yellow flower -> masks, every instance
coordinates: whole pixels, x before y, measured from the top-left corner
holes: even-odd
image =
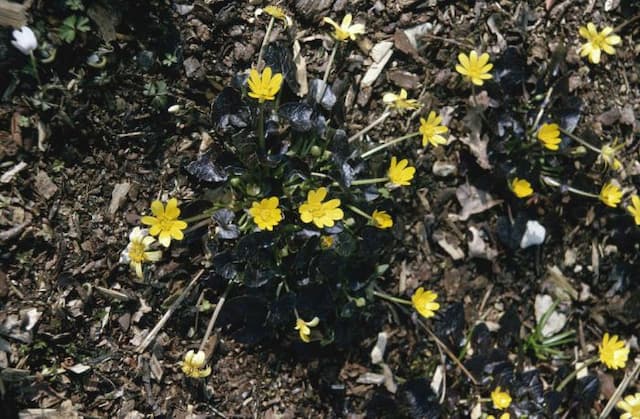
[[[640,419],[640,393],[636,393],[633,395],[627,395],[624,399],[619,401],[616,405],[617,408],[625,411],[626,412],[620,415],[620,419]]]
[[[634,221],[636,225],[640,225],[640,198],[638,195],[634,195],[631,197],[632,205],[627,206],[627,209],[630,214],[634,217]]]
[[[279,199],[276,197],[264,198],[259,202],[253,202],[252,206],[249,210],[249,213],[253,218],[259,229],[272,231],[274,226],[275,226],[283,219],[282,212],[278,207],[279,203]]]
[[[248,95],[253,98],[258,99],[259,103],[263,103],[266,100],[275,100],[275,95],[279,92],[283,78],[282,74],[277,73],[272,76],[272,71],[270,67],[265,67],[261,75],[257,70],[252,68],[248,80],[249,91]]]
[[[413,179],[416,169],[412,166],[408,166],[408,160],[404,159],[398,162],[394,155],[391,160],[390,166],[388,170],[388,177],[391,183],[397,186],[405,186],[410,185],[410,181]]]
[[[580,35],[588,41],[580,47],[579,52],[582,57],[588,56],[588,59],[591,63],[598,64],[600,61],[602,51],[610,55],[615,54],[615,50],[612,46],[620,43],[621,39],[618,35],[612,34],[614,28],[608,27],[604,27],[600,33],[594,24],[590,22],[586,27],[580,27],[579,30]]]
[[[500,419],[510,419],[510,413],[508,412],[504,412],[506,413],[501,414]],[[485,418],[488,419],[495,419],[495,416],[491,415],[489,415]]]
[[[407,92],[405,89],[401,89],[399,95],[390,92],[383,95],[383,102],[392,108],[402,111],[408,109],[417,109],[421,107],[418,101],[414,99],[407,99]]]
[[[153,236],[157,236],[160,243],[165,247],[169,247],[170,243],[172,239],[178,240],[182,240],[184,236],[182,230],[187,229],[187,223],[178,219],[180,212],[177,199],[172,198],[167,202],[166,207],[159,201],[153,201],[151,205],[151,210],[154,216],[144,216],[140,219],[143,224],[151,226],[149,233]]]
[[[624,147],[624,143],[616,145],[617,140],[612,143],[609,143],[602,146],[598,159],[602,161],[606,165],[604,166],[609,166],[615,170],[619,170],[622,169],[622,165],[620,161],[616,157],[617,152]]]
[[[529,196],[533,194],[533,190],[530,183],[526,180],[515,177],[511,182],[509,186],[513,193],[519,198],[524,198]]]
[[[545,148],[555,151],[559,149],[559,145],[561,142],[560,134],[560,130],[558,124],[553,123],[549,124],[545,123],[539,128],[537,135],[537,137],[542,143]]]
[[[511,403],[512,399],[508,392],[502,391],[499,385],[495,390],[491,392],[491,399],[493,403],[493,407],[496,409],[505,409],[509,407]]]
[[[420,118],[420,126],[419,131],[422,135],[422,145],[424,148],[429,142],[432,146],[436,147],[441,144],[446,144],[447,140],[439,134],[441,134],[448,132],[448,128],[446,126],[440,125],[442,118],[433,111],[429,112],[428,119]]]
[[[492,75],[488,72],[493,68],[493,64],[489,63],[490,57],[488,53],[484,53],[479,56],[475,50],[472,50],[468,56],[462,52],[458,56],[459,64],[456,65],[456,71],[467,78],[475,85],[482,86],[485,80],[491,79]]]
[[[342,202],[338,199],[333,199],[326,202],[321,202],[326,198],[327,190],[324,186],[315,190],[309,191],[307,201],[300,206],[299,209],[301,220],[306,223],[312,222],[319,228],[334,226],[334,221],[341,220],[344,216],[343,212],[339,207]]]
[[[393,218],[385,211],[381,211],[375,210],[372,214],[373,223],[377,227],[381,229],[385,229],[389,228],[393,226]]]
[[[336,40],[341,41],[346,41],[347,39],[356,40],[356,35],[360,35],[365,33],[365,26],[362,24],[355,24],[351,25],[352,19],[352,14],[347,14],[343,19],[340,25],[339,25],[334,21],[331,18],[325,17],[323,21],[330,24],[334,27],[335,31],[333,35]]]
[[[324,250],[328,249],[332,247],[333,247],[335,241],[334,236],[330,235],[322,235],[320,238],[320,247]]]
[[[198,351],[196,354],[193,350],[189,350],[181,363],[181,367],[184,374],[190,377],[195,378],[203,378],[208,376],[211,372],[211,368],[208,366],[203,369],[205,362],[205,353],[202,351]]]
[[[297,318],[296,323],[295,330],[299,331],[300,338],[303,342],[308,343],[310,342],[310,338],[311,332],[310,328],[319,325],[319,317],[314,317],[311,321],[307,322],[300,318]]]
[[[162,255],[162,251],[148,251],[149,247],[155,240],[154,238],[148,235],[148,231],[139,227],[135,227],[131,232],[129,236],[129,243],[121,255],[120,262],[129,264],[132,270],[134,270],[139,278],[143,278],[142,263],[147,262],[155,262],[159,261]]]
[[[416,290],[411,299],[412,305],[416,310],[420,314],[425,318],[429,318],[434,316],[436,311],[440,308],[440,304],[434,301],[437,299],[438,295],[432,291],[428,290],[426,292],[422,286]]]
[[[622,190],[611,182],[607,182],[602,188],[599,195],[600,200],[606,205],[615,208],[622,198],[623,194]]]
[[[291,26],[292,22],[291,18],[287,15],[283,9],[277,6],[271,5],[267,5],[262,11],[267,14],[276,19],[282,20],[285,26]]]
[[[605,333],[601,343],[598,347],[600,361],[606,365],[609,369],[615,369],[624,368],[626,364],[629,352],[629,347],[626,346],[624,340],[618,340],[618,336],[614,335],[610,338],[608,333]]]

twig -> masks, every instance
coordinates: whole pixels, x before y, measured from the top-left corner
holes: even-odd
[[[144,352],[148,345],[152,342],[171,316],[190,292],[193,287],[202,275],[205,269],[201,269],[194,277],[180,295],[171,305],[156,325],[149,333],[135,351],[139,353]]]
[[[640,357],[636,357],[636,364],[632,372],[625,377],[616,389],[614,393],[603,410],[598,419],[603,419],[607,418],[617,403],[628,387],[631,382],[635,380],[640,372]]]

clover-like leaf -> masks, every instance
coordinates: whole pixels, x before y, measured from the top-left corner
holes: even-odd
[[[273,74],[277,73],[281,73],[286,84],[292,92],[297,92],[298,88],[298,83],[296,77],[296,68],[290,49],[286,47],[281,43],[275,42],[277,43],[269,43],[265,49],[263,57],[266,65],[272,69]]]
[[[323,80],[317,79],[312,79],[309,83],[309,91],[307,96],[309,101],[313,104],[319,104],[325,109],[329,111],[333,108],[336,103],[337,99],[330,86],[325,84]],[[322,91],[325,85],[327,86],[321,99],[320,96]]]
[[[212,219],[217,223],[215,231],[216,231],[216,236],[222,239],[237,239],[240,235],[240,231],[237,225],[233,224],[233,222],[235,215],[231,210],[225,208],[217,211],[212,215]]]
[[[299,132],[307,132],[314,128],[315,124],[313,119],[314,113],[313,108],[308,104],[301,102],[292,102],[281,105],[277,113],[288,122],[293,130]]]
[[[204,155],[186,166],[186,171],[191,175],[201,181],[215,183],[227,181],[228,175],[225,169],[213,163],[209,157]]]

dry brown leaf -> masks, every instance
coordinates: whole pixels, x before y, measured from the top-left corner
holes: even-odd
[[[462,208],[459,215],[456,218],[462,221],[467,220],[471,215],[483,212],[498,204],[502,203],[502,200],[496,200],[487,192],[479,189],[469,184],[464,184],[456,189],[456,196]]]

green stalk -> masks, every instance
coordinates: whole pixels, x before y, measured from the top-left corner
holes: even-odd
[[[388,177],[384,177],[382,178],[362,179],[358,180],[354,180],[351,184],[352,186],[363,185],[373,184],[378,183],[390,181]]]
[[[39,86],[41,85],[41,81],[39,75],[37,67],[37,61],[32,51],[31,53],[30,51],[30,63],[32,67],[33,72]]]
[[[373,295],[386,300],[392,302],[405,305],[412,305],[411,301],[410,301],[396,297],[390,295],[379,291],[378,291],[373,290]]]
[[[600,199],[599,195],[594,194],[577,189],[567,185],[567,190],[575,194],[591,198]],[[550,186],[556,187],[560,187],[561,183],[555,179],[548,176],[541,176],[541,180],[546,184]]]
[[[595,152],[599,154],[601,153],[601,149],[594,146],[577,136],[561,128],[559,128],[560,132],[563,134],[576,141]]]
[[[261,103],[260,104],[260,113],[258,123],[258,131],[259,149],[265,156],[266,154],[266,148],[264,128],[264,102],[263,102]]]
[[[579,372],[593,364],[598,361],[598,357],[594,357],[587,360],[577,369],[573,371],[566,377],[563,380],[558,386],[556,389],[556,391],[560,392],[570,381],[576,377]]]
[[[346,205],[346,207],[355,213],[371,221],[373,221],[373,219],[371,216],[360,209],[354,206],[350,205]]]
[[[415,132],[392,140],[388,142],[382,144],[364,153],[360,156],[362,159],[366,159],[374,154],[387,148],[391,146],[401,142],[407,139],[413,138],[422,134],[419,132]]]
[[[233,284],[232,282],[229,282],[223,294],[218,301],[213,312],[202,340],[201,341],[198,351],[202,351],[214,327],[219,314],[225,302],[229,292]]]

